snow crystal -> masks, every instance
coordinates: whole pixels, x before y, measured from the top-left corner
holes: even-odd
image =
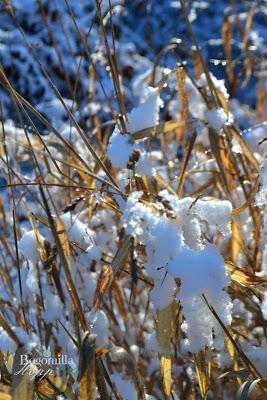
[[[225,264],[215,245],[208,245],[205,249],[198,251],[194,251],[184,248],[168,265],[168,272],[174,277],[179,277],[181,280],[181,287],[178,295],[182,305],[186,323],[183,327],[187,334],[189,341],[191,351],[197,352],[206,345],[212,345],[212,330],[214,327],[216,335],[220,333],[220,329],[217,322],[209,311],[201,296],[204,294],[209,302],[211,303],[225,325],[228,325],[231,321],[231,301],[228,294],[222,290],[229,285],[230,281],[229,277],[226,271]]]
[[[219,131],[226,123],[228,119],[226,114],[223,108],[216,108],[209,110],[206,114],[208,121],[209,126],[213,129],[217,131]]]
[[[38,260],[39,259],[38,252],[38,244],[36,239],[36,235],[32,229],[31,231],[25,232],[19,242],[18,245],[19,248],[24,257],[30,261],[35,264]],[[41,240],[43,241],[44,239],[41,235]]]
[[[267,159],[264,159],[264,160],[261,166],[259,177],[259,189],[256,195],[255,201],[256,205],[261,206],[266,204],[267,200]]]

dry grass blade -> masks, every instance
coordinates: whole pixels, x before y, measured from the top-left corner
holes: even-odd
[[[14,357],[12,375],[12,383],[11,387],[12,397],[13,400],[30,400],[34,398],[35,384],[32,379],[32,375],[30,369],[33,368],[30,364],[24,373],[20,370],[24,367],[21,364],[21,356],[25,355],[25,349],[22,347],[18,347]]]
[[[186,122],[188,118],[189,110],[189,106],[187,93],[186,88],[186,73],[184,67],[179,67],[176,73],[176,77],[178,89],[178,92],[181,105],[181,112],[180,114],[181,122],[184,123],[180,129],[180,131],[176,139],[180,138],[180,136],[184,136],[185,132]]]
[[[96,388],[95,365],[95,345],[96,335],[85,332],[82,342],[80,350],[79,363],[78,371],[79,375],[78,374],[79,388],[79,400],[95,400],[96,396],[95,390]]]
[[[194,130],[191,134],[189,145],[187,150],[185,154],[181,169],[181,171],[178,182],[177,193],[178,196],[181,195],[183,187],[184,182],[185,180],[187,167],[190,159],[190,156],[192,152],[196,138],[197,138],[197,132]]]
[[[71,258],[69,242],[67,233],[64,225],[61,219],[57,216],[56,223],[57,229],[55,233],[57,238],[58,246],[59,253],[64,263],[64,268],[67,279],[69,292],[73,305],[74,311],[78,313],[78,317],[84,330],[88,329],[87,328],[87,322],[85,318],[84,314],[74,282],[73,282],[71,266]]]
[[[173,131],[177,129],[181,128],[185,126],[185,123],[190,124],[191,124],[195,121],[191,120],[185,121],[176,121],[170,120],[172,121],[162,122],[157,125],[143,129],[139,131],[133,133],[132,136],[134,140],[138,140],[155,136],[158,136],[164,133],[172,132]]]
[[[245,26],[243,40],[243,47],[244,51],[246,51],[248,50],[249,40],[249,32],[251,28],[253,20],[254,13],[255,11],[256,5],[257,4],[253,3],[247,15],[246,25]]]

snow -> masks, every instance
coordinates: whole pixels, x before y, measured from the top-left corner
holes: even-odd
[[[138,150],[141,154],[136,166],[136,172],[142,176],[152,177],[155,173],[153,169],[151,161],[148,157],[147,151],[145,147],[145,141],[138,143],[131,142],[131,135],[135,132],[158,124],[159,120],[159,110],[162,104],[162,102],[160,98],[158,89],[150,87],[148,87],[145,95],[145,99],[138,107],[133,109],[127,116],[127,124],[126,122],[127,133],[121,134],[117,126],[115,128],[109,140],[107,151],[107,155],[115,168],[126,168],[129,158],[134,150]]]
[[[131,134],[135,132],[158,124],[159,120],[159,112],[162,102],[160,98],[158,89],[156,88],[148,87],[146,93],[146,98],[144,102],[140,104],[137,108],[133,109],[128,116],[127,129]]]
[[[38,281],[38,277],[36,265],[31,262],[30,261],[26,281],[26,286],[28,289],[29,293],[34,294],[38,294],[40,290],[39,287]]]
[[[262,163],[259,175],[259,188],[255,198],[255,203],[256,205],[261,206],[266,205],[267,199],[267,159],[264,159]]]
[[[84,224],[79,220],[78,216],[73,215],[69,212],[60,216],[61,219],[67,231],[68,236],[69,240],[76,243],[82,248],[85,250],[89,245],[92,245],[94,236],[94,233]]]
[[[51,323],[58,319],[62,318],[64,315],[64,306],[60,299],[58,295],[53,293],[49,287],[47,287],[44,294],[44,301],[45,311],[42,312],[42,316],[46,321]]]
[[[209,74],[213,84],[215,88],[219,90],[225,99],[227,99],[229,98],[229,94],[228,93],[225,85],[225,81],[222,79],[217,79],[214,74],[210,72]],[[208,85],[205,73],[202,73],[200,78],[199,82],[198,82],[200,86],[203,86],[208,88]],[[209,92],[209,89],[208,90]]]
[[[125,380],[121,374],[113,374],[109,376],[111,380],[115,385],[119,392],[122,399],[125,400],[138,400],[137,393],[134,384],[130,381],[126,379]]]
[[[246,355],[252,362],[260,373],[265,377],[267,374],[267,366],[266,362],[267,356],[267,347],[260,347],[256,348],[256,347],[247,351],[246,350]]]
[[[214,244],[205,244],[201,237],[201,222],[206,221],[209,225],[213,225],[225,235],[229,230],[231,218],[232,206],[230,202],[207,198],[201,199],[195,202],[192,198],[179,199],[166,191],[162,191],[159,196],[167,201],[173,210],[175,218],[171,219],[141,202],[142,192],[136,192],[130,195],[127,200],[122,218],[126,234],[135,236],[138,242],[145,245],[146,253],[145,270],[154,281],[154,287],[149,294],[155,309],[162,309],[174,300],[177,292],[177,287],[174,278],[181,278],[181,283],[178,298],[181,302],[186,322],[185,326],[191,351],[198,351],[206,345],[212,344],[212,330],[214,329],[217,337],[215,345],[219,345],[220,329],[215,319],[208,310],[201,296],[205,294],[208,300],[212,304],[224,323],[228,325],[231,321],[231,309],[232,305],[229,295],[223,290],[229,285],[230,280],[226,270],[224,261]],[[160,204],[156,205],[160,210]]]
[[[267,296],[265,292],[265,297],[261,305],[261,308],[263,316],[265,319],[266,321],[267,319]]]
[[[203,300],[202,295],[206,296],[208,302],[212,305],[224,324],[227,325],[231,323],[231,312],[232,304],[229,295],[223,289],[229,285],[230,279],[227,273],[224,262],[215,245],[207,245],[204,249],[197,251],[184,248],[168,265],[168,273],[175,278],[181,278],[181,285],[178,297],[181,302],[186,322],[184,326],[189,342],[190,350],[195,353],[205,346],[211,346],[213,342],[212,337],[212,330],[214,329],[216,335],[220,336],[221,330],[217,322],[209,310]]]
[[[19,249],[24,257],[30,261],[34,264],[39,260],[38,249],[38,244],[35,233],[32,229],[31,231],[25,232],[23,234],[18,244]],[[43,242],[44,239],[41,235],[40,237]]]
[[[15,353],[17,345],[16,344],[9,336],[5,330],[1,327],[0,328],[0,349],[3,351],[8,351],[11,353]]]
[[[102,310],[94,310],[94,309],[87,313],[87,318],[90,325],[91,325],[90,332],[95,334],[97,335],[96,340],[96,346],[99,347],[107,347],[109,343],[109,322],[107,317],[104,311]]]
[[[134,148],[133,146],[134,145],[129,142],[130,138],[128,134],[121,134],[117,126],[115,128],[110,138],[109,143],[107,150],[107,155],[110,160],[115,168],[126,168],[128,160]]]
[[[220,131],[220,130],[226,123],[228,119],[226,114],[223,108],[214,108],[210,110],[206,113],[206,114],[209,126],[216,131]]]

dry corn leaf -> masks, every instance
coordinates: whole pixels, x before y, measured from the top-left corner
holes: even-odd
[[[233,361],[233,365],[234,371],[238,371],[239,369],[239,364],[236,350],[233,344],[233,343],[225,333],[223,333],[225,342],[227,347],[228,352],[232,361]],[[227,328],[229,333],[230,331],[231,333],[231,327],[229,326]]]
[[[112,264],[111,263],[114,278],[119,274],[120,270],[124,263],[129,253],[131,242],[131,237],[126,235],[124,235],[121,241],[121,243],[113,259]]]
[[[157,319],[156,330],[157,340],[161,349],[162,349],[162,355],[166,356],[170,356],[171,345],[172,331],[172,326],[174,314],[174,303],[170,303],[170,304],[161,310],[157,310]]]
[[[18,347],[15,354],[14,359],[12,373],[12,382],[11,386],[12,400],[30,400],[34,398],[35,385],[34,381],[28,370],[27,369],[24,373],[20,372],[22,366],[20,362],[21,355],[25,355],[25,349],[22,347]]]
[[[170,396],[171,390],[171,357],[160,356],[160,370],[163,381],[163,389],[166,396]]]
[[[78,372],[79,390],[79,400],[95,400],[96,396],[96,388],[95,365],[95,344],[96,334],[89,334],[89,332],[85,332],[82,343],[80,351]]]
[[[7,394],[8,393],[1,392],[0,395],[0,400],[12,400],[12,399],[11,395]]]
[[[241,385],[235,398],[235,400],[248,400],[252,391],[255,389],[256,385],[260,383],[261,381],[261,379],[257,379],[255,380],[250,380],[246,381]]]
[[[37,387],[38,391],[45,395],[53,395],[55,394],[55,390],[49,386],[49,385],[46,381],[42,381],[37,383]]]
[[[118,281],[117,280],[113,280],[112,287],[114,295],[114,298],[118,309],[124,322],[127,322],[128,318],[126,308],[125,310],[123,295],[122,290]]]
[[[207,376],[206,365],[205,352],[206,351],[202,350],[198,353],[200,354],[195,354],[194,360],[195,358],[196,371],[200,389],[201,395],[203,399],[205,398],[207,390]]]
[[[226,266],[227,270],[231,275],[231,279],[243,285],[254,286],[266,285],[267,283],[267,276],[263,277],[262,276],[258,276],[243,269],[234,265],[232,262],[226,262]]]
[[[239,224],[238,223],[236,220],[233,220],[232,223],[232,230],[231,247],[232,259],[233,263],[236,263],[238,255],[242,250],[242,244],[243,240],[242,239],[242,235]]]

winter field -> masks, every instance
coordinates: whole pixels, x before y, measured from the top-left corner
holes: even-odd
[[[267,400],[267,158],[267,0],[168,1],[164,0],[1,0],[0,8],[0,400],[64,399],[77,400],[225,400]]]

